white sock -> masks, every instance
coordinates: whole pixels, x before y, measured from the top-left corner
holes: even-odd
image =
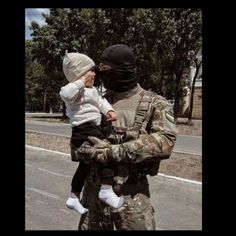
[[[119,197],[115,194],[111,185],[102,185],[100,190],[99,193],[99,199],[111,206],[115,208],[120,208],[123,204],[124,200],[123,197]]]
[[[75,198],[69,197],[67,201],[66,200],[66,205],[69,209],[73,209],[74,210],[80,214],[84,214],[84,213],[88,212],[88,209],[83,207],[78,198]]]

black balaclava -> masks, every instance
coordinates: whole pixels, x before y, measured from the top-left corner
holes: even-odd
[[[137,85],[137,81],[135,71],[135,66],[136,62],[135,57],[132,50],[128,46],[121,44],[117,44],[109,47],[104,50],[101,56],[100,61],[100,62],[108,65],[111,66],[111,69],[103,71],[99,71],[105,88],[116,92],[124,92],[129,90],[133,88]]]

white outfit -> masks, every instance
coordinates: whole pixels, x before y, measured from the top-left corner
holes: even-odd
[[[111,110],[115,111],[105,98],[102,98],[95,87],[86,87],[83,81],[79,79],[73,82],[71,82],[61,88],[60,95],[66,106],[66,115],[70,118],[70,122],[72,127],[77,126],[90,121],[94,122],[96,125],[100,125],[101,121],[101,116],[100,112],[107,116],[107,112]]]
[[[88,71],[95,66],[95,64],[92,59],[87,56],[83,54],[77,53],[68,53],[66,50],[66,54],[63,60],[63,70],[66,77],[69,83],[61,88],[60,95],[66,106],[66,115],[70,118],[70,122],[72,127],[77,126],[83,124],[87,122],[94,122],[96,126],[101,124],[101,112],[106,116],[108,111],[114,111],[112,107],[105,98],[102,98],[95,87],[86,87],[83,81],[79,79],[75,80],[80,77]],[[113,207],[118,208],[123,204],[123,197],[117,197],[113,191],[112,186],[102,185],[99,194],[99,198],[103,201]],[[76,211],[81,214],[86,213],[88,210],[81,205],[79,199],[75,198],[69,198],[66,203],[67,207]]]

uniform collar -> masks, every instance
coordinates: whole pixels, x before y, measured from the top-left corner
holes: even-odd
[[[138,84],[136,84],[138,85],[133,88],[127,91],[123,92],[116,92],[112,91],[112,94],[116,97],[127,98],[137,94],[141,92],[142,90],[141,86]]]

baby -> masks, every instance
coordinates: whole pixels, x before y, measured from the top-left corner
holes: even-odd
[[[66,106],[66,113],[70,120],[72,128],[72,134],[70,142],[71,149],[80,147],[84,142],[89,141],[87,136],[93,136],[102,139],[106,138],[103,134],[100,126],[101,120],[101,113],[107,116],[107,121],[115,121],[117,118],[115,111],[105,98],[102,98],[94,86],[95,73],[94,72],[95,64],[92,59],[85,55],[80,53],[68,53],[67,50],[63,62],[63,71],[69,83],[61,88],[60,95]],[[89,209],[84,208],[80,202],[79,198],[84,184],[85,179],[89,172],[91,167],[90,164],[80,161],[79,165],[72,180],[72,187],[71,192],[75,194],[77,198],[69,197],[66,203],[67,207],[75,210],[81,214],[86,213]],[[100,169],[99,174],[101,181],[101,188],[98,196],[100,200],[115,208],[120,208],[122,205],[124,200],[122,197],[118,197],[114,192],[112,187],[114,172],[111,168],[105,166]],[[72,154],[72,161],[78,161],[73,155]]]

